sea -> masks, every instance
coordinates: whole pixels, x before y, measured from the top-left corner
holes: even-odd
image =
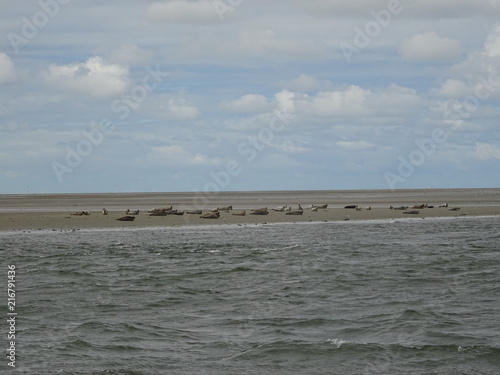
[[[219,374],[378,374],[495,375],[500,373],[500,217],[459,217],[435,219],[411,219],[244,225],[216,225],[151,228],[13,232],[0,232],[0,253],[3,261],[4,293],[1,346],[8,354],[7,266],[15,265],[16,284],[15,369],[4,355],[1,365],[2,373],[38,375],[51,374],[143,375],[186,374],[214,375]]]

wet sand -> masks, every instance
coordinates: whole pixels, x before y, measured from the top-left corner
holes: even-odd
[[[206,224],[236,224],[240,225],[262,223],[325,221],[385,219],[500,215],[500,189],[425,189],[421,190],[395,190],[306,191],[236,192],[224,192],[207,194],[197,193],[129,193],[105,194],[0,195],[0,230],[8,231],[45,230],[57,230],[99,228],[155,227]],[[163,208],[171,205],[179,211],[202,209],[204,214],[218,207],[233,205],[233,211],[221,212],[219,219],[203,219],[196,215],[185,214],[181,215],[151,216],[146,212],[153,208]],[[431,208],[418,209],[419,214],[405,214],[403,210],[393,210],[388,207],[411,206],[407,211],[413,210],[412,206],[426,203],[435,207]],[[297,210],[299,203],[303,209],[303,215],[287,215],[283,212],[276,212],[271,209],[285,205],[291,206],[293,210]],[[115,219],[125,216],[125,209],[141,210],[133,222],[118,221]],[[267,206],[269,215],[250,215],[250,210]],[[328,209],[315,211],[305,208],[310,205],[321,205],[328,204]],[[345,205],[358,205],[363,210],[345,209]],[[236,216],[231,214],[242,209],[246,211],[246,216]],[[89,210],[90,215],[77,216],[73,213]],[[101,208],[108,209],[108,215],[101,215]],[[448,207],[437,207],[444,203],[448,203]],[[369,205],[372,210],[365,210]],[[460,210],[451,211],[452,207]]]

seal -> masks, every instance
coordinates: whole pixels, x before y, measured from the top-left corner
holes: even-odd
[[[125,216],[121,217],[115,220],[120,221],[134,221],[135,219],[135,217],[133,216]]]
[[[302,215],[303,213],[303,211],[301,210],[298,210],[294,211],[286,212],[286,215]]]
[[[312,206],[315,207],[318,209],[327,209],[328,205],[329,204],[325,204],[321,205]]]
[[[220,217],[220,213],[218,212],[210,212],[206,214],[200,216],[200,218],[207,219],[216,219]]]
[[[251,210],[250,215],[265,215],[269,214],[269,210],[268,212],[267,207],[258,209],[255,210]]]

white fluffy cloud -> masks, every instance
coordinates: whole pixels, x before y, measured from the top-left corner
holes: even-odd
[[[348,87],[331,91],[322,91],[313,96],[305,95],[300,96],[298,100],[300,107],[303,112],[317,116],[328,116],[358,118],[361,120],[367,116],[392,116],[403,117],[416,112],[420,108],[422,99],[418,95],[415,90],[395,85],[375,90],[366,89],[356,85],[350,85]]]
[[[417,34],[404,41],[401,47],[400,52],[403,60],[410,62],[450,62],[457,61],[461,56],[461,46],[459,42],[453,39],[441,37],[434,32],[428,32],[421,34]]]
[[[16,80],[17,73],[16,72],[15,66],[13,62],[9,56],[4,53],[0,53],[0,85],[12,82]]]
[[[321,116],[361,116],[368,113],[368,108],[364,105],[369,94],[369,90],[365,90],[358,86],[352,85],[343,90],[321,92],[317,93],[314,97],[310,98],[304,103],[306,107],[309,107],[311,112],[316,113]]]
[[[443,82],[439,88],[433,90],[433,93],[438,96],[444,98],[461,98],[469,94],[470,90],[468,86],[464,81],[457,79],[452,79],[450,78]]]
[[[47,83],[56,88],[90,97],[99,99],[116,97],[125,92],[130,84],[128,68],[117,64],[111,64],[106,62],[100,57],[92,57],[82,63],[78,63],[62,65],[50,65],[44,77]]]
[[[288,90],[281,90],[281,91],[275,94],[275,100],[277,101],[279,109],[280,110],[289,114],[291,114],[296,111],[295,110],[295,105],[294,100],[296,96],[295,93],[292,92]]]

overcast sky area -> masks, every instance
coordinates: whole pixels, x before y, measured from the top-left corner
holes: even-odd
[[[500,187],[500,1],[496,0],[212,0],[135,1],[131,0],[46,0],[34,1],[0,0],[0,193],[138,192],[335,189],[374,189]]]

